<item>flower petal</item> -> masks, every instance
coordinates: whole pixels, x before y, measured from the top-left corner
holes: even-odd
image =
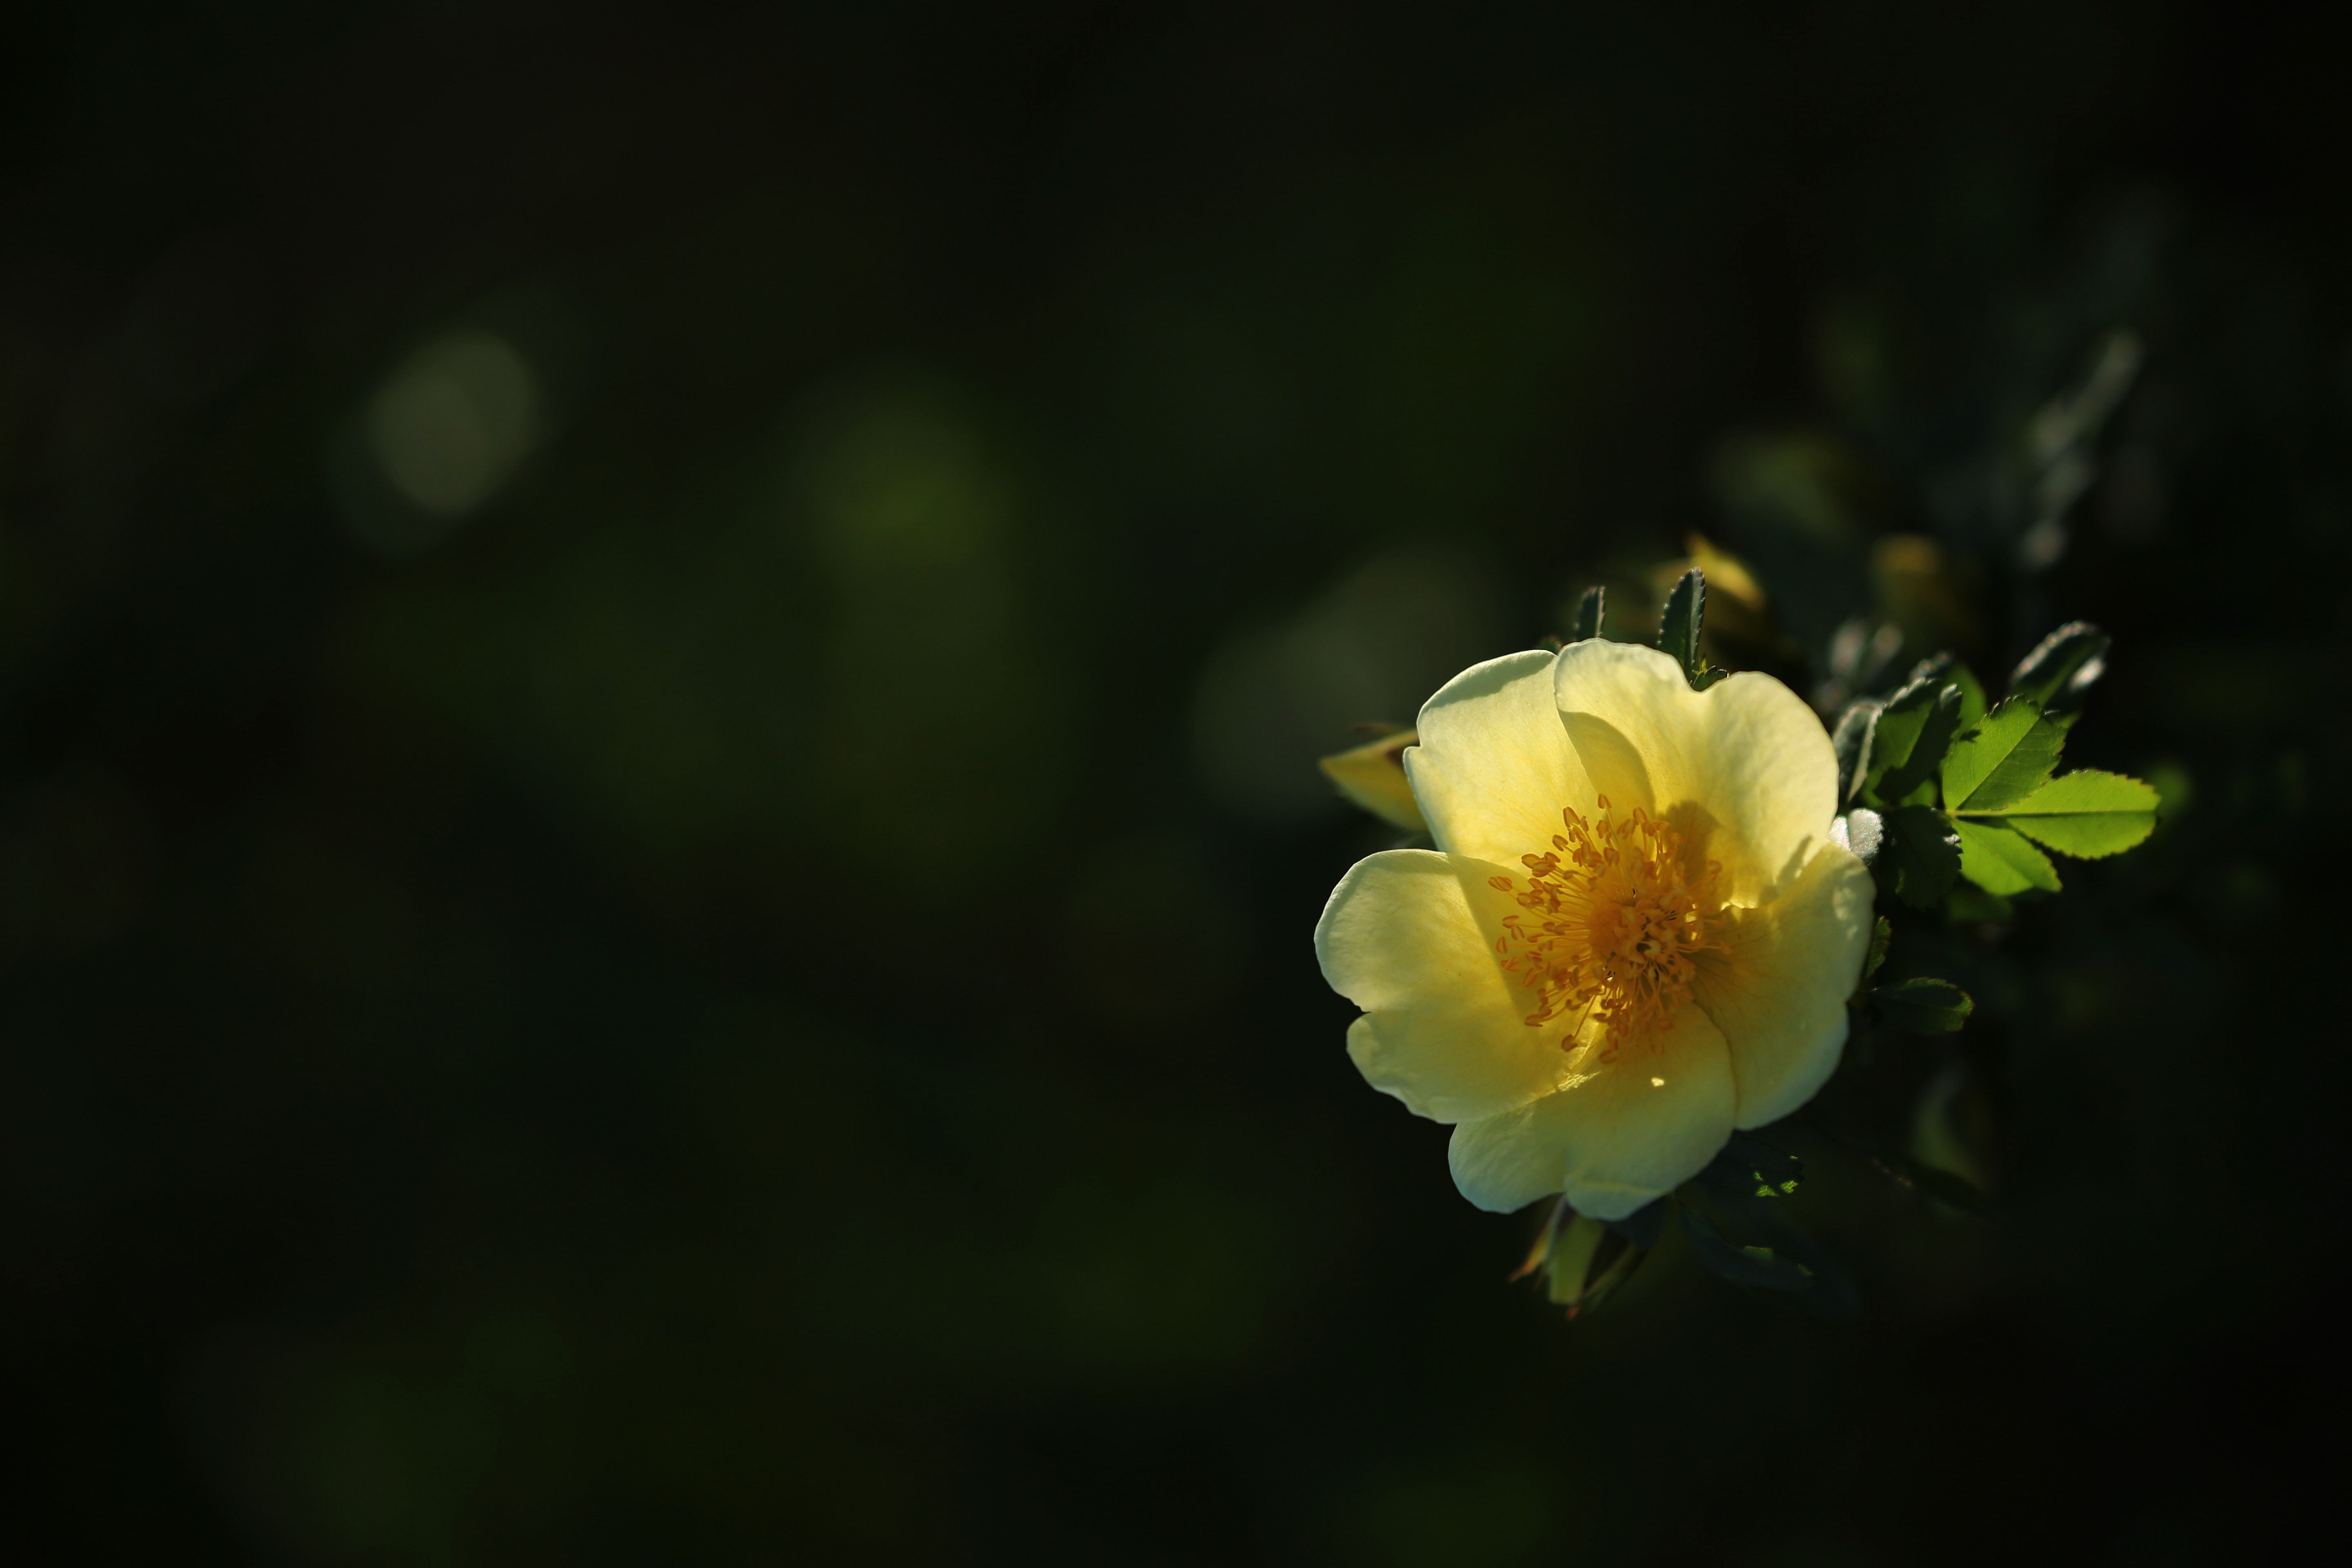
[[[1494,1212],[1508,1212],[1551,1193],[1564,1193],[1577,1211],[1602,1219],[1622,1218],[1698,1173],[1722,1147],[1733,1130],[1736,1098],[1728,1051],[1722,1034],[1701,1010],[1685,1006],[1666,1033],[1618,1047],[1614,1061],[1602,1063],[1598,1046],[1576,1053],[1579,1076],[1551,1095],[1515,1110],[1456,1126],[1449,1148],[1449,1162],[1458,1188],[1474,1205]]]
[[[1836,763],[1829,734],[1806,704],[1777,679],[1756,672],[1731,675],[1703,692],[1693,691],[1676,661],[1662,652],[1635,645],[1594,639],[1570,645],[1557,658],[1554,689],[1568,736],[1595,789],[1621,811],[1638,805],[1677,823],[1696,853],[1722,863],[1726,898],[1742,906],[1761,902],[1792,881],[1814,844],[1826,841],[1835,805]]]
[[[1811,1100],[1839,1064],[1849,1025],[1846,1001],[1860,975],[1872,930],[1874,890],[1871,876],[1859,859],[1833,843],[1820,847],[1788,890],[1761,908],[1734,912],[1722,932],[1729,952],[1699,956],[1693,994],[1727,1039],[1738,1093],[1737,1125],[1743,1130],[1763,1125],[1790,1113]]]
[[[1349,1030],[1349,1053],[1369,1082],[1425,1117],[1447,1122],[1493,1115],[1548,1094],[1570,1073],[1570,1056],[1561,1046],[1562,1021],[1531,1028],[1523,1021],[1531,1003],[1500,966],[1495,949],[1502,917],[1517,907],[1487,883],[1503,869],[1489,863],[1424,850],[1394,850],[1374,855],[1353,866],[1334,892],[1316,930],[1317,952],[1328,983],[1367,1011]]]
[[[1408,774],[1438,848],[1518,868],[1520,856],[1543,849],[1561,826],[1560,811],[1572,805],[1590,814],[1593,789],[1566,736],[1555,698],[1554,655],[1538,650],[1510,655],[1473,667],[1452,679],[1423,705],[1418,722],[1419,743],[1404,754]]]

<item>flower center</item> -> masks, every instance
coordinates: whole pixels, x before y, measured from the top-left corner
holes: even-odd
[[[1591,822],[1570,807],[1562,811],[1566,834],[1552,836],[1550,851],[1520,857],[1528,873],[1522,887],[1503,875],[1489,879],[1496,889],[1513,894],[1523,912],[1507,916],[1496,950],[1504,969],[1537,995],[1537,1007],[1524,1020],[1531,1027],[1570,1014],[1578,1020],[1561,1045],[1572,1048],[1587,1019],[1603,1026],[1609,1056],[1622,1040],[1650,1035],[1689,999],[1696,953],[1725,951],[1717,934],[1719,863],[1709,861],[1695,879],[1687,873],[1682,836],[1673,826],[1636,806],[1626,822],[1613,821],[1606,795],[1598,797],[1599,820]]]

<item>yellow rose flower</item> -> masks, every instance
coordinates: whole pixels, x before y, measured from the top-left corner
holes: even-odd
[[[1346,873],[1318,921],[1316,948],[1328,983],[1366,1011],[1349,1029],[1348,1050],[1367,1080],[1421,1115],[1454,1124],[1449,1160],[1458,1189],[1478,1207],[1503,1213],[1560,1192],[1580,1214],[1620,1219],[1696,1174],[1738,1130],[1784,1118],[1811,1098],[1837,1067],[1874,920],[1869,871],[1832,837],[1837,767],[1826,731],[1799,697],[1768,675],[1739,673],[1696,692],[1671,657],[1638,645],[1596,640],[1485,662],[1454,678],[1424,706],[1405,769],[1437,848],[1374,854]]]

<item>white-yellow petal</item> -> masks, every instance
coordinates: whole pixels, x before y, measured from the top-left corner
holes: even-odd
[[[1476,665],[1450,681],[1422,708],[1417,728],[1419,743],[1403,755],[1412,787],[1438,848],[1518,868],[1520,856],[1544,850],[1562,825],[1561,809],[1573,805],[1590,815],[1593,788],[1568,740],[1555,699],[1554,654],[1530,650]]]
[[[1532,1028],[1523,1022],[1533,1003],[1501,968],[1494,948],[1502,917],[1517,907],[1487,883],[1501,868],[1489,863],[1424,850],[1394,850],[1374,855],[1352,867],[1333,894],[1316,930],[1317,952],[1328,983],[1366,1011],[1348,1033],[1349,1056],[1372,1086],[1397,1097],[1417,1114],[1450,1122],[1493,1115],[1546,1095],[1569,1075],[1571,1058],[1560,1043],[1564,1023]]]
[[[1555,697],[1572,748],[1595,793],[1607,795],[1620,814],[1637,805],[1675,823],[1695,857],[1721,862],[1724,895],[1734,904],[1756,905],[1792,883],[1814,845],[1826,841],[1835,805],[1836,763],[1829,735],[1810,708],[1780,681],[1761,673],[1734,674],[1702,692],[1692,690],[1677,662],[1664,653],[1636,645],[1591,639],[1565,647],[1554,664]]]
[[[1727,1038],[1738,1095],[1737,1126],[1747,1130],[1778,1121],[1810,1100],[1838,1066],[1849,1025],[1847,1004],[1867,952],[1874,919],[1874,887],[1869,871],[1849,852],[1832,842],[1816,850],[1790,888],[1761,908],[1730,912],[1720,932],[1728,951],[1699,957],[1693,995]]]
[[[1455,1127],[1448,1159],[1458,1188],[1472,1204],[1493,1212],[1508,1212],[1550,1194],[1562,1193],[1579,1212],[1604,1219],[1622,1218],[1696,1174],[1726,1143],[1734,1126],[1736,1094],[1727,1045],[1717,1026],[1696,1006],[1679,1012],[1671,1029],[1648,1040],[1623,1042],[1607,1063],[1599,1047],[1588,1047],[1570,1059],[1578,1075],[1556,1092],[1517,1109]]]

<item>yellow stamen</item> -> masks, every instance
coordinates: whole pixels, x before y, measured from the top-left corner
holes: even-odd
[[[1600,796],[1598,821],[1589,821],[1570,807],[1562,813],[1566,834],[1552,836],[1550,851],[1520,857],[1529,875],[1524,889],[1506,876],[1490,879],[1496,889],[1513,893],[1525,913],[1507,916],[1496,949],[1504,969],[1537,995],[1537,1007],[1524,1021],[1533,1027],[1573,1012],[1579,1020],[1560,1043],[1571,1048],[1587,1019],[1601,1025],[1610,1056],[1624,1039],[1651,1037],[1689,1001],[1696,953],[1725,951],[1717,936],[1719,863],[1709,861],[1695,877],[1685,865],[1680,833],[1637,806],[1624,824],[1612,821],[1607,796]]]

